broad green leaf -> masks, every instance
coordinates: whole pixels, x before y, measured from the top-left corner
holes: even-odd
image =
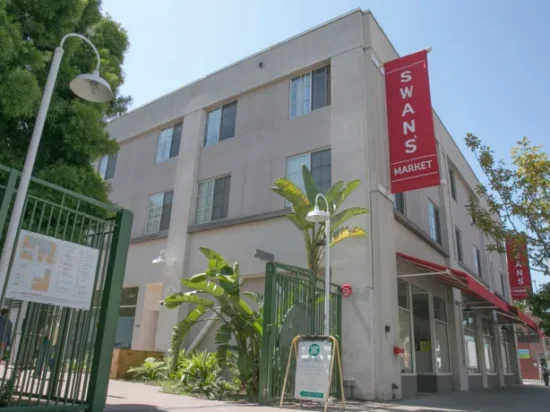
[[[332,235],[332,239],[331,246],[332,246],[341,241],[353,237],[366,237],[367,235],[366,231],[358,227],[343,227],[336,230]]]
[[[210,260],[215,260],[222,263],[223,265],[221,266],[229,265],[227,261],[217,252],[211,249],[203,247],[199,247],[200,251]]]
[[[309,222],[304,219],[300,217],[295,213],[289,213],[285,216],[292,222],[293,222],[296,227],[300,230],[306,230],[315,226],[313,223]]]
[[[196,291],[192,291],[185,293],[176,293],[165,298],[163,303],[166,308],[171,309],[176,307],[183,303],[191,303],[201,305],[209,308],[213,306],[214,302],[210,300],[203,298],[198,295]]]
[[[306,194],[310,204],[313,205],[315,204],[316,197],[319,192],[316,184],[310,171],[306,165],[302,165],[302,175],[306,192]]]
[[[229,347],[229,342],[231,338],[231,330],[230,325],[224,324],[219,327],[215,337],[215,344],[217,345],[216,356],[219,363],[222,368],[225,364],[227,359],[227,355]]]
[[[222,287],[211,281],[192,282],[188,279],[183,279],[182,283],[190,288],[193,288],[201,292],[207,293],[211,295],[216,298],[224,294],[224,291]]]
[[[206,280],[207,278],[207,274],[205,273],[202,273],[194,275],[188,279],[187,280],[187,281],[192,282],[201,282]]]
[[[340,181],[335,182],[325,195],[330,204],[335,204],[335,199],[340,196],[341,193],[345,186],[345,182],[342,180],[338,180]]]
[[[354,180],[349,182],[338,197],[334,199],[335,208],[338,209],[349,195],[360,185],[360,180]]]
[[[303,207],[308,207],[310,204],[308,199],[302,191],[295,183],[290,180],[286,178],[280,178],[274,181],[275,186],[272,190],[287,200],[296,207],[302,206]]]
[[[344,210],[338,213],[331,218],[331,232],[333,232],[341,225],[348,220],[355,216],[368,213],[368,209],[359,207],[353,207]]]
[[[173,354],[178,354],[182,344],[183,340],[192,327],[196,324],[203,315],[207,312],[208,308],[199,304],[196,308],[189,312],[187,316],[174,328],[172,336],[171,350]],[[177,366],[177,356],[172,356],[172,362],[171,369],[175,370]]]

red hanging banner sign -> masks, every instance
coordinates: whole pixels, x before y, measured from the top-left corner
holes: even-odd
[[[525,242],[518,243],[513,240],[506,240],[506,250],[508,266],[511,295],[512,300],[523,300],[527,298],[532,289],[527,246]]]
[[[440,179],[429,83],[427,59],[427,49],[389,62],[384,63],[389,142],[391,187],[391,193],[399,193],[439,185]]]

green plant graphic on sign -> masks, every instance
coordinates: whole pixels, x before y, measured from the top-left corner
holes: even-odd
[[[311,344],[309,348],[309,354],[314,357],[318,355],[320,352],[320,348],[318,344]]]

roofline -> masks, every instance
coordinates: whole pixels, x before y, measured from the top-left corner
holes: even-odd
[[[148,102],[134,108],[133,108],[122,115],[108,122],[108,124],[114,122],[127,115],[144,108],[160,100],[208,78],[220,73],[243,62],[258,56],[268,51],[314,31],[341,19],[358,12],[364,13],[371,13],[368,10],[363,12],[361,8],[356,8],[348,12],[318,25],[266,48],[253,54],[243,58],[206,75],[182,86],[170,92],[164,94]]]

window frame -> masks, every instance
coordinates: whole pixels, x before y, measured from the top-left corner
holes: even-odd
[[[118,157],[118,152],[111,154],[102,156],[99,160],[96,171],[99,173],[103,180],[108,181],[112,179],[116,173],[116,169]],[[108,177],[108,172],[112,169],[112,174]]]
[[[452,370],[451,363],[451,358],[450,343],[448,323],[447,304],[447,300],[430,292],[431,308],[431,316],[433,324],[433,336],[432,341],[434,344],[433,346],[434,350],[432,351],[434,368],[437,374],[450,374]],[[438,362],[437,361],[437,354],[438,330],[437,325],[444,325],[444,336],[446,340],[446,352],[448,367],[448,371],[440,371]],[[443,303],[443,309],[444,319],[437,318],[436,315],[435,304],[437,298]]]
[[[434,241],[440,245],[442,245],[442,236],[441,219],[440,210],[438,206],[436,206],[434,202],[428,199],[429,205],[429,220],[430,238]],[[437,212],[437,220],[436,218],[435,211]]]
[[[147,235],[169,231],[170,227],[171,215],[173,204],[174,189],[164,191],[155,193],[149,195],[145,218],[144,235]],[[154,230],[148,231],[147,227],[150,221],[152,226],[157,217],[153,216],[150,220],[149,216],[151,209],[151,200],[154,196],[158,196],[162,195],[160,210],[160,215],[158,216],[158,230]],[[166,213],[164,209],[166,206],[166,194],[170,194],[171,199],[169,205],[169,213]],[[162,227],[163,223],[163,219],[166,218],[166,214],[168,214],[168,220],[167,227],[163,229]]]
[[[486,316],[482,316],[481,319],[482,324],[483,344],[483,354],[485,365],[486,371],[493,374],[497,372],[495,354],[495,345],[494,326],[492,321]],[[486,349],[487,345],[489,345],[490,350],[488,354]],[[489,353],[490,358],[488,359],[486,358]]]
[[[236,99],[218,106],[208,110],[207,109],[204,130],[204,139],[203,146],[206,147],[215,145],[222,142],[226,140],[230,140],[234,138],[236,134],[237,115],[238,107],[238,99]],[[224,110],[230,110],[234,105],[233,131],[232,136],[224,137],[222,140],[222,133],[224,122]],[[215,141],[211,142],[208,141],[209,131],[209,121],[211,114],[219,110],[220,112],[219,117],[219,121],[217,125],[217,136]]]
[[[395,209],[401,213],[401,214],[406,215],[406,199],[405,192],[394,193],[394,200],[393,204],[394,208]]]
[[[451,197],[456,201],[457,201],[457,192],[456,179],[456,175],[454,171],[450,166],[449,169],[449,180],[451,193]]]
[[[181,139],[183,131],[183,120],[175,123],[169,126],[161,128],[158,134],[157,141],[155,156],[155,164],[158,164],[178,156],[180,151],[181,143]],[[162,133],[169,130],[171,131],[169,145],[168,153],[167,157],[158,159],[161,152],[161,141]],[[179,134],[175,134],[174,131],[179,129]],[[174,143],[178,143],[175,145]],[[175,149],[177,146],[177,150]],[[176,137],[176,139],[173,138]]]
[[[290,120],[304,115],[311,112],[331,105],[331,64],[326,64],[295,76],[291,77],[289,83],[289,97],[288,101],[289,105],[288,114]],[[315,98],[314,94],[315,82],[315,73],[319,73],[324,70],[325,76],[325,104],[318,107],[314,107],[315,103],[314,102]],[[293,96],[293,86],[294,82],[299,80],[301,84],[297,87],[296,93],[300,98],[295,101],[292,100]],[[309,94],[308,99],[303,98],[304,89],[309,89]],[[303,107],[304,102],[309,102],[309,106],[305,111]],[[300,109],[293,115],[293,107],[299,107]],[[304,79],[306,79],[309,78],[309,84],[304,84]]]
[[[457,258],[458,262],[464,263],[464,257],[462,243],[462,235],[461,230],[457,227],[455,225],[454,229],[455,233],[455,240],[456,246]]]
[[[314,172],[312,166],[312,156],[316,154],[320,155],[324,152],[329,152],[330,164],[330,183],[327,189],[327,192],[332,185],[332,152],[331,147],[326,147],[324,148],[287,157],[286,174],[287,179],[291,180],[295,184],[305,193],[305,187],[302,176],[302,168],[301,166],[306,163],[301,163],[299,170],[296,172],[290,172],[290,164],[291,160],[306,156],[309,158],[307,166],[313,176]],[[295,174],[299,175],[300,183],[299,183],[292,179]],[[287,206],[290,206],[290,202],[286,201]],[[319,182],[315,182],[318,187],[319,190]],[[320,189],[320,193],[326,194],[326,190],[324,193]]]
[[[475,273],[478,277],[482,278],[482,270],[481,253],[480,249],[475,245],[473,245],[474,255],[474,269]]]
[[[197,190],[195,198],[194,224],[201,225],[226,219],[228,218],[231,186],[231,174],[225,175],[203,180],[197,183]],[[218,218],[214,218],[216,191],[216,183],[223,182],[223,186],[221,187],[222,193],[222,203],[221,207],[222,211],[222,216]],[[204,212],[210,210],[208,220],[200,221],[197,219],[199,211]],[[202,196],[200,190],[202,185],[207,185],[211,182],[212,190],[206,191]],[[203,195],[205,198],[205,207],[199,208],[199,200]],[[227,189],[226,188],[226,182],[228,182]],[[225,193],[227,193],[227,198],[225,198]]]

